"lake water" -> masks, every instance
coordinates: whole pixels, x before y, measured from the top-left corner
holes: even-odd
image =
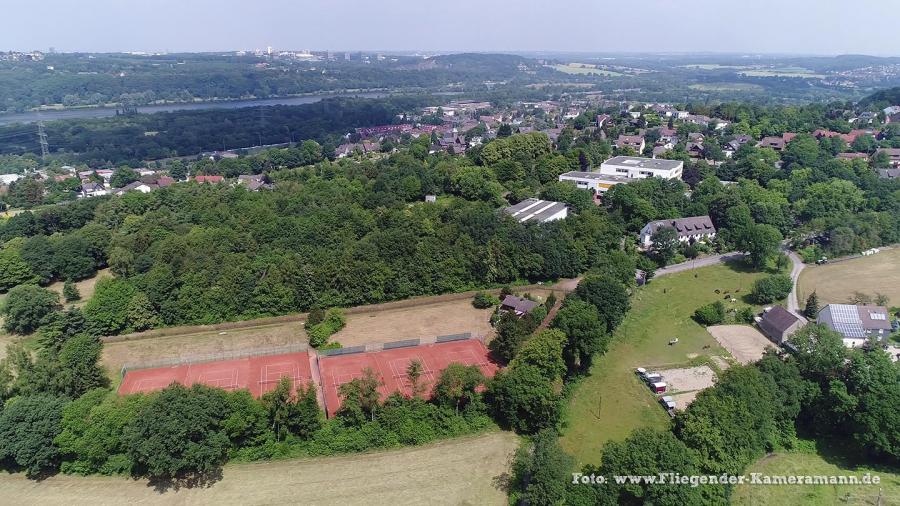
[[[388,95],[388,93],[374,92],[365,93],[329,94],[320,94],[295,97],[198,103],[168,104],[141,106],[137,108],[138,112],[146,114],[161,112],[213,109],[230,109],[252,107],[282,105],[300,105],[314,103],[327,98],[345,96],[352,96],[366,98],[380,98]],[[41,120],[46,121],[72,119],[99,118],[115,116],[117,108],[85,108],[83,109],[34,111],[19,113],[0,114],[0,126],[18,123],[33,123]]]

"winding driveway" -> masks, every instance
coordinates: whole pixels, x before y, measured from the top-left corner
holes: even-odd
[[[799,256],[792,250],[784,248],[784,251],[792,261],[792,269],[790,274],[793,284],[792,289],[788,296],[787,303],[787,310],[793,313],[804,321],[807,321],[803,316],[799,303],[797,291],[798,291],[798,282],[800,274],[805,267],[805,265]]]

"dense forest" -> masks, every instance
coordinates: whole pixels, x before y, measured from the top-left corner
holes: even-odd
[[[11,263],[27,263],[30,273],[9,270],[8,287],[21,280],[82,279],[104,264],[111,266],[117,280],[99,284],[96,299],[126,306],[133,295],[146,294],[152,311],[163,324],[206,323],[305,310],[315,306],[348,306],[525,280],[553,279],[573,276],[591,267],[621,236],[622,230],[591,205],[570,220],[545,226],[524,225],[496,213],[501,190],[485,184],[492,175],[484,168],[452,158],[425,161],[402,153],[377,164],[332,163],[269,173],[277,188],[273,191],[256,193],[228,186],[177,185],[147,194],[126,194],[124,198],[100,199],[14,216],[2,229]],[[133,327],[124,321],[103,327],[101,334],[114,334]],[[449,195],[435,204],[422,203],[425,194]],[[62,266],[78,258],[80,270]],[[47,235],[67,229],[72,231],[56,236]],[[103,297],[107,290],[120,296]]]
[[[895,87],[878,91],[860,100],[859,105],[862,107],[872,107],[880,109],[900,104],[900,87]]]
[[[423,96],[400,96],[392,98],[373,99],[335,98],[298,106],[269,106],[257,108],[219,109],[119,116],[112,118],[47,122],[46,131],[52,142],[51,148],[54,153],[65,155],[74,163],[84,163],[94,167],[128,164],[138,167],[143,161],[180,156],[195,156],[202,152],[272,144],[290,143],[296,140],[313,139],[333,147],[340,142],[340,137],[356,127],[393,123],[398,114],[429,104],[434,100]],[[35,140],[34,127],[17,125],[0,128],[0,154],[14,154],[41,151]]]

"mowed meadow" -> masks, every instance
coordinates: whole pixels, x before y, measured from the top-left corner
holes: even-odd
[[[576,458],[579,465],[599,463],[603,447],[608,440],[623,440],[635,429],[642,427],[664,428],[670,420],[653,395],[634,373],[636,367],[680,366],[712,356],[729,357],[727,353],[705,329],[691,318],[694,310],[703,305],[723,298],[723,292],[729,292],[741,296],[749,292],[754,281],[765,274],[748,272],[734,264],[725,264],[688,271],[652,280],[648,285],[637,289],[632,299],[632,307],[621,326],[616,330],[609,351],[594,362],[590,375],[577,386],[568,403],[566,425],[562,432],[561,443],[564,449]],[[680,341],[671,347],[667,342],[677,337]],[[739,301],[736,305],[740,307],[747,304]]]

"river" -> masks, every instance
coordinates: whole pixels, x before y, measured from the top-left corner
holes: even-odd
[[[192,103],[148,105],[138,107],[137,112],[144,114],[163,112],[211,109],[218,108],[230,109],[252,107],[282,105],[298,105],[314,103],[327,98],[343,96],[352,96],[366,98],[379,98],[389,95],[384,92],[361,92],[359,93],[326,93],[295,97]],[[75,119],[101,118],[115,116],[117,109],[113,107],[100,107],[58,110],[32,111],[21,113],[0,114],[0,126],[21,123],[33,123],[41,120],[45,121]]]

